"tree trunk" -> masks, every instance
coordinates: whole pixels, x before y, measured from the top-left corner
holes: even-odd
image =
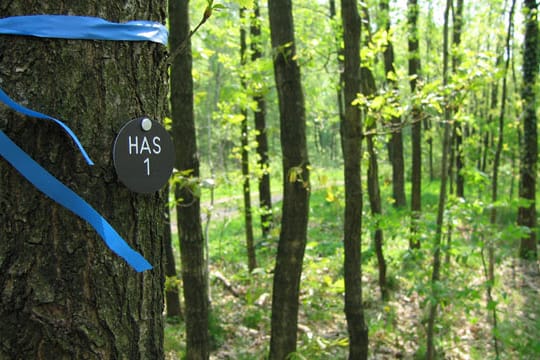
[[[386,262],[384,257],[383,246],[384,239],[383,235],[383,231],[379,225],[382,214],[382,208],[379,181],[378,180],[378,163],[377,154],[375,148],[374,139],[374,135],[367,135],[366,138],[369,156],[369,165],[367,174],[368,190],[372,216],[375,220],[374,243],[375,251],[377,256],[379,277],[379,286],[382,300],[384,301],[388,299],[388,293],[386,283]],[[365,130],[370,131],[370,129]]]
[[[375,220],[374,242],[374,246],[377,257],[379,276],[379,286],[382,300],[386,300],[388,297],[386,282],[386,262],[384,257],[383,246],[384,239],[382,230],[379,225],[379,221],[382,216],[382,204],[379,180],[378,159],[375,142],[376,121],[373,121],[371,126],[366,128],[367,136],[366,134],[367,149],[369,156],[369,165],[367,173],[367,186],[371,212],[372,216]],[[363,66],[361,69],[360,91],[367,97],[373,96],[376,91],[376,86],[374,77],[370,69]]]
[[[426,116],[423,120],[424,133],[426,134],[426,141],[428,145],[428,155],[429,173],[429,177],[430,181],[434,181],[435,177],[433,155],[433,133],[431,132],[432,126],[430,119]],[[434,17],[433,2],[429,1],[428,4],[428,11],[427,22],[430,26],[434,26]],[[431,55],[431,50],[433,42],[430,36],[426,36],[426,54],[425,58],[429,59]],[[431,80],[428,75],[424,82],[429,83]]]
[[[337,56],[339,76],[336,92],[336,98],[338,106],[338,113],[339,123],[341,127],[341,130],[343,130],[341,124],[343,124],[345,120],[344,78],[344,50],[342,44],[342,38],[341,34],[336,34],[335,41]],[[335,0],[329,0],[329,13],[331,21],[335,21],[336,15],[336,7]],[[340,132],[340,139],[344,135]]]
[[[511,55],[511,39],[513,31],[513,20],[516,0],[512,0],[509,16],[505,46],[506,52],[506,59],[504,65],[502,79],[502,91],[500,111],[499,116],[498,137],[494,159],[493,167],[491,199],[493,205],[498,201],[498,180],[500,161],[502,153],[504,141],[504,119],[506,111],[507,85],[507,79]],[[487,281],[486,291],[487,295],[487,309],[491,308],[492,328],[492,335],[494,348],[497,358],[500,356],[497,325],[498,321],[496,307],[491,306],[493,299],[492,291],[495,283],[495,245],[492,239],[487,241],[488,253],[488,265],[486,273]],[[490,215],[490,223],[495,228],[497,221],[497,207],[492,205]]]
[[[252,214],[250,183],[249,158],[248,142],[249,138],[248,118],[248,113],[246,108],[243,105],[241,111],[244,119],[241,122],[240,136],[241,138],[241,164],[243,179],[244,218],[245,222],[246,247],[248,256],[248,268],[251,273],[256,267],[256,257],[254,245],[254,240]],[[247,60],[247,50],[246,31],[242,23],[240,25],[240,49],[241,65],[245,68]],[[241,78],[241,83],[243,90],[247,92],[247,84],[242,71]],[[242,22],[245,17],[246,8],[240,8],[240,18]]]
[[[438,307],[438,303],[436,290],[440,278],[441,256],[440,257],[445,207],[446,207],[446,191],[448,176],[448,157],[450,150],[450,141],[451,135],[449,107],[446,105],[441,168],[441,180],[437,215],[436,226],[436,232],[433,247],[434,251],[431,284],[431,296],[435,299],[430,302],[427,332],[426,360],[431,360],[435,358],[436,352],[434,341],[435,321]],[[448,86],[448,21],[450,8],[452,7],[452,0],[447,0],[444,16],[443,45],[443,86]],[[446,103],[450,100],[446,98]]]
[[[341,16],[343,24],[344,56],[344,69],[343,74],[344,84],[345,118],[341,125],[342,144],[344,161],[345,193],[344,253],[345,289],[345,307],[349,336],[349,359],[367,359],[368,351],[368,330],[365,322],[362,298],[361,232],[362,228],[362,206],[361,162],[362,154],[361,146],[362,134],[362,126],[359,108],[351,104],[360,91],[360,43],[361,21],[355,0],[341,0]]]
[[[205,250],[205,246],[200,219],[200,200],[187,185],[183,187],[181,183],[176,186],[175,193],[177,204],[177,219],[181,257],[186,329],[186,359],[209,359],[209,343],[208,324],[209,318],[208,275]],[[171,78],[171,97],[172,131],[176,146],[176,169],[186,177],[199,178],[199,163],[194,118],[192,64],[191,43],[188,37],[190,33],[189,26],[189,13],[188,9],[189,1],[169,1],[170,48],[175,49],[185,41],[185,50],[178,56],[173,59],[170,70]]]
[[[448,162],[449,167],[448,172],[448,177],[450,182],[449,189],[450,194],[454,192],[453,182],[454,178],[453,176],[454,164],[456,169],[456,187],[455,192],[457,197],[464,198],[464,180],[463,171],[464,167],[463,146],[463,127],[460,119],[453,114],[458,111],[450,99],[445,110],[445,118],[450,120],[454,117],[454,122],[452,132],[450,139],[450,158]],[[452,53],[452,72],[456,73],[461,60],[459,52],[460,50],[462,26],[463,22],[463,0],[458,0],[455,8],[452,4],[453,20]],[[452,246],[453,221],[450,217],[447,228],[447,245],[445,251],[445,263],[449,265]]]
[[[538,31],[537,4],[535,0],[524,0],[525,14],[525,32],[523,58],[523,84],[521,95],[523,102],[523,138],[521,146],[521,156],[519,197],[528,201],[528,205],[519,207],[517,221],[519,225],[528,227],[531,231],[521,239],[519,254],[520,258],[534,260],[538,258],[537,252],[536,227],[536,185],[538,150],[537,121],[536,110],[536,80],[538,73]]]
[[[304,96],[302,91],[300,69],[295,57],[295,49],[294,26],[292,14],[292,5],[290,0],[269,0],[269,11],[272,46],[274,50],[274,71],[278,94],[280,117],[281,140],[283,163],[283,195],[282,221],[274,276],[271,327],[270,359],[282,359],[296,350],[298,305],[299,291],[303,259],[307,238],[307,229],[309,205],[309,164],[306,140]]]
[[[2,159],[0,165],[0,317],[0,359],[163,359],[163,323],[161,315],[163,308],[163,208],[167,195],[162,191],[149,195],[134,194],[119,182],[114,171],[111,150],[115,135],[127,121],[144,114],[159,122],[166,115],[167,75],[157,66],[165,54],[165,48],[146,42],[88,41],[2,36],[0,66],[2,88],[14,99],[53,116],[66,120],[85,146],[96,165],[89,168],[62,129],[52,123],[21,116],[2,106],[0,116],[7,124],[1,129],[42,166],[76,192],[104,216],[124,239],[155,267],[151,270],[138,274],[107,247],[99,236],[83,221],[42,194]],[[125,21],[138,19],[165,22],[165,9],[161,1],[144,2],[126,1],[126,6],[120,7],[112,3],[56,1],[9,2],[0,6],[0,17],[27,14],[45,14],[72,13],[106,17],[110,20]]]
[[[463,132],[464,130],[460,121],[455,121],[455,135],[453,136],[455,143],[456,178],[456,196],[463,198],[464,196],[464,187],[465,181],[463,173],[464,165],[463,142]],[[453,24],[454,22],[453,33],[453,44],[452,69],[455,74],[460,63],[459,50],[461,43],[461,37],[463,25],[463,0],[457,0],[457,1],[454,11]]]
[[[183,317],[179,295],[179,289],[176,281],[178,277],[176,269],[176,264],[173,250],[171,229],[170,222],[170,217],[169,204],[167,203],[164,210],[165,217],[164,228],[165,258],[165,276],[173,281],[166,282],[165,297],[166,310],[167,318],[172,319],[179,319]],[[168,192],[168,186],[167,188],[167,194]]]
[[[266,102],[263,89],[257,89],[261,92],[252,97],[257,104],[257,109],[254,114],[256,134],[258,161],[258,165],[262,174],[259,177],[259,205],[261,213],[261,225],[263,238],[268,238],[273,223],[270,177],[270,170],[269,148],[267,136],[266,117]],[[261,29],[261,20],[259,2],[256,0],[254,2],[253,16],[250,28],[252,57],[250,59],[254,62],[262,58]]]
[[[411,237],[409,243],[409,249],[420,248],[420,242],[417,234],[418,224],[421,214],[422,207],[421,200],[422,178],[422,134],[421,111],[418,105],[414,103],[411,116],[412,117],[411,136],[412,147],[411,186]],[[409,32],[408,43],[409,57],[408,64],[410,80],[410,86],[413,97],[416,90],[418,77],[420,74],[420,57],[419,48],[418,29],[417,25],[419,9],[417,0],[408,0],[408,26]]]
[[[403,142],[401,117],[392,117],[391,122],[391,137],[389,145],[390,149],[390,159],[392,166],[392,194],[394,201],[394,206],[398,208],[404,208],[407,204],[405,192],[405,174],[404,165]],[[388,74],[395,73],[394,58],[394,51],[392,42],[389,34],[391,27],[389,5],[388,0],[381,0],[380,7],[383,18],[383,25],[387,32],[388,39],[384,53],[384,63],[386,78],[389,88],[387,91],[393,91],[398,92],[398,83],[392,78],[388,78]]]

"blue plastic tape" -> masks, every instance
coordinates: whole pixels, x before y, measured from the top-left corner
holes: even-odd
[[[168,31],[162,24],[150,21],[132,21],[124,23],[113,23],[100,18],[81,16],[49,15],[32,15],[9,17],[0,19],[0,34],[69,39],[93,40],[130,41],[150,41],[164,45],[168,45]],[[149,262],[140,254],[130,247],[101,215],[79,196],[43,168],[7,137],[4,133],[0,130],[0,156],[4,157],[8,162],[39,190],[89,223],[103,239],[108,247],[115,253],[127,261],[136,271],[141,272],[152,268]],[[15,102],[0,88],[0,101],[16,111],[28,116],[49,120],[54,122],[63,128],[73,140],[89,165],[93,165],[92,161],[76,136],[70,128],[61,121],[55,118],[27,108]]]
[[[96,40],[137,41],[152,41],[163,45],[167,45],[168,39],[168,32],[165,26],[160,23],[151,21],[131,21],[123,23],[118,23],[110,22],[100,18],[84,16],[50,15],[30,15],[26,16],[17,16],[4,18],[0,19],[0,34],[31,36],[49,38]]]
[[[47,115],[38,112],[25,107],[19,104],[14,101],[0,88],[0,101],[10,107],[14,110],[28,116],[35,117],[40,119],[44,119],[53,121],[64,129],[69,135],[73,140],[79,149],[85,159],[89,165],[94,165],[93,161],[92,161],[77,137],[70,128],[61,121],[57,119]]]
[[[84,200],[43,168],[13,142],[4,132],[0,131],[0,154],[31,183],[43,193],[58,203],[71,211],[89,223],[103,239],[108,247],[115,253],[122,258],[137,271],[141,272],[152,268],[149,262],[140,254],[131,248],[102,216]]]

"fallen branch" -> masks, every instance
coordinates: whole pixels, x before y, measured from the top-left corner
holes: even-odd
[[[226,290],[227,290],[234,296],[238,298],[240,297],[240,293],[236,290],[229,280],[221,273],[218,271],[212,273],[212,275],[218,280],[222,283]]]

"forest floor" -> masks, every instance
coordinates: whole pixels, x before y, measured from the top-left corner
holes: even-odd
[[[264,290],[260,290],[261,284],[259,275],[254,276],[260,295],[250,301],[246,299],[253,290],[249,285],[232,282],[216,269],[212,274],[212,304],[219,317],[219,346],[211,355],[211,359],[263,359],[268,352],[271,297],[270,284],[264,284]],[[499,288],[496,296],[505,297],[509,300],[497,306],[498,320],[501,329],[498,344],[502,359],[537,359],[540,349],[539,339],[540,331],[540,277],[537,270],[514,263],[509,263],[499,269],[500,277],[506,279]],[[386,302],[368,296],[366,316],[369,323],[377,324],[376,329],[370,329],[370,359],[411,359],[422,358],[425,336],[426,307],[418,294],[402,289],[394,292],[391,299]],[[449,359],[495,359],[496,355],[493,343],[492,318],[487,310],[487,299],[482,295],[482,300],[474,306],[465,307],[461,305],[446,304],[440,314],[439,334],[444,338],[439,344],[440,358]],[[319,289],[315,295],[313,289],[302,290],[298,330],[299,350],[296,359],[346,359],[348,346],[345,316],[335,304],[327,309],[319,309],[313,296],[334,298],[340,302],[342,297],[331,290],[325,294]],[[364,277],[364,290],[377,292],[377,280]],[[525,352],[519,349],[528,345],[537,346]]]
[[[453,239],[453,250],[448,252],[450,261],[443,267],[442,279],[436,294],[440,304],[436,322],[436,345],[440,359],[496,359],[495,337],[500,359],[540,359],[540,276],[539,263],[523,264],[510,255],[513,242],[497,252],[496,276],[492,301],[486,300],[487,283],[485,275],[482,236],[478,231],[462,224]],[[241,199],[231,198],[216,203],[209,224],[211,316],[210,331],[213,341],[212,359],[264,359],[269,352],[272,276],[278,233],[276,229],[269,240],[257,243],[258,268],[248,274],[242,216],[237,211]],[[369,233],[364,235],[363,286],[365,313],[369,334],[369,359],[422,359],[425,351],[425,329],[431,291],[431,248],[427,245],[416,254],[406,250],[407,242],[401,234],[408,218],[395,214],[390,214],[394,219],[385,225],[385,253],[389,270],[387,280],[391,295],[389,300],[381,301],[378,280],[377,261],[369,242]],[[342,209],[339,201],[330,201],[327,191],[313,193],[309,233],[302,277],[298,329],[298,350],[290,359],[346,359],[348,347],[347,328],[343,308],[343,252],[341,246]],[[183,324],[168,323],[165,330],[166,360],[181,359],[185,348],[185,336]],[[496,331],[493,325],[493,310],[497,316]],[[430,234],[426,234],[423,241],[430,243]],[[219,207],[229,209],[220,213]]]

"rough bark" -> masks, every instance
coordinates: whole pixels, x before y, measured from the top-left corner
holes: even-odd
[[[89,167],[64,132],[52,123],[19,115],[5,107],[0,107],[0,118],[5,121],[4,132],[41,165],[82,197],[104,216],[125,240],[155,267],[149,271],[137,273],[106,247],[102,239],[81,219],[43,195],[1,158],[0,167],[0,359],[163,359],[163,324],[161,315],[163,308],[163,207],[167,197],[163,191],[148,195],[139,195],[131,192],[119,182],[114,171],[111,153],[114,138],[124,123],[144,114],[159,122],[166,115],[167,75],[157,67],[166,52],[161,45],[143,42],[88,41],[2,36],[0,44],[0,69],[2,88],[13,98],[30,107],[64,120],[80,138],[96,165]],[[159,1],[140,2],[128,1],[121,7],[113,3],[54,1],[3,2],[0,6],[0,17],[24,14],[77,14],[103,17],[113,21],[141,19],[165,22],[165,5]]]
[[[419,105],[414,103],[411,114],[412,119],[411,132],[412,151],[411,180],[411,237],[409,243],[409,248],[419,248],[421,244],[417,235],[418,222],[421,215],[422,207],[421,199],[422,179],[422,134],[421,111]],[[408,66],[409,76],[411,77],[410,86],[413,97],[417,87],[417,81],[420,74],[420,70],[421,66],[419,48],[418,29],[417,25],[419,9],[417,0],[408,0],[408,49],[409,53]]]
[[[206,263],[205,245],[200,218],[200,201],[189,187],[178,185],[175,190],[175,194],[177,202],[177,220],[180,245],[185,312],[186,334],[186,359],[207,359],[209,355],[209,345],[208,322],[209,317],[208,278]],[[185,50],[180,55],[173,59],[170,70],[171,78],[171,100],[172,132],[176,148],[176,168],[187,176],[199,178],[199,164],[194,117],[191,41],[187,40]],[[186,40],[190,32],[188,10],[189,1],[169,1],[170,49],[175,49]]]
[[[530,232],[521,239],[519,252],[520,258],[534,260],[538,258],[537,251],[536,228],[536,184],[538,153],[538,144],[536,106],[536,79],[538,75],[538,31],[537,4],[535,0],[524,0],[525,12],[525,32],[523,58],[523,83],[521,93],[521,97],[523,101],[523,112],[522,116],[523,136],[521,146],[521,157],[520,176],[519,197],[529,202],[527,206],[521,206],[518,210],[518,224],[529,228]]]
[[[362,228],[362,213],[363,203],[362,199],[361,166],[362,151],[361,147],[362,133],[362,125],[359,108],[351,104],[360,91],[360,41],[361,23],[356,1],[352,0],[341,0],[341,16],[343,25],[344,55],[344,69],[343,73],[345,116],[341,124],[342,144],[344,160],[345,194],[344,249],[345,310],[349,335],[349,359],[367,359],[368,351],[368,330],[365,322],[362,298],[361,232]]]
[[[268,238],[271,229],[273,220],[272,211],[272,205],[270,179],[270,167],[269,148],[267,136],[266,117],[266,102],[263,89],[260,89],[260,93],[254,95],[253,99],[257,104],[257,109],[254,113],[254,119],[255,123],[258,160],[258,165],[262,174],[259,178],[259,205],[261,213],[261,225],[263,238]],[[256,0],[254,2],[253,16],[250,28],[252,57],[250,59],[254,62],[262,58],[261,29],[261,20],[259,2]]]
[[[292,14],[292,5],[290,0],[269,0],[270,24],[274,63],[274,71],[279,103],[283,175],[284,173],[283,188],[282,222],[274,275],[271,326],[270,359],[282,359],[296,350],[298,305],[299,291],[303,259],[307,237],[307,229],[309,205],[309,164],[306,141],[305,106],[299,65],[295,59],[295,49],[294,26]]]

